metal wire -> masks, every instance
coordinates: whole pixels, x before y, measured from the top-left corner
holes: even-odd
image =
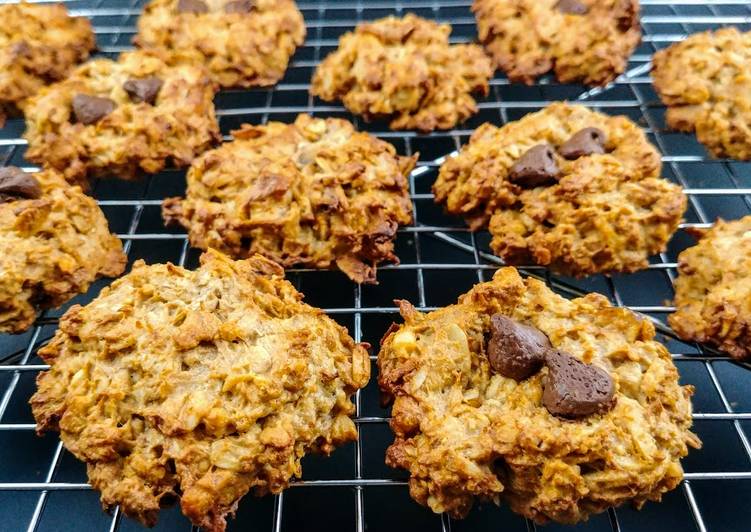
[[[659,121],[663,107],[650,91],[650,53],[701,29],[731,24],[751,26],[751,8],[746,0],[729,0],[711,3],[701,0],[642,0],[645,51],[643,47],[631,59],[629,71],[606,88],[565,92],[567,98],[606,112],[628,113],[639,119],[663,154],[665,169],[684,187],[693,217],[680,228],[707,227],[714,221],[708,201],[740,199],[751,212],[751,172],[748,164],[711,159],[702,151],[687,153],[679,150]],[[432,303],[429,276],[442,272],[473,275],[472,282],[486,281],[502,263],[482,243],[483,236],[470,233],[459,220],[441,218],[440,223],[433,222],[433,197],[424,186],[447,156],[458,150],[475,128],[467,123],[454,130],[423,135],[412,132],[392,132],[378,125],[367,125],[351,116],[355,124],[382,138],[399,144],[400,151],[409,155],[427,143],[448,147],[434,158],[423,156],[409,178],[416,223],[399,231],[399,237],[410,242],[414,258],[380,268],[380,272],[414,272],[416,307],[427,312],[438,307]],[[347,30],[359,22],[382,16],[384,9],[400,14],[415,9],[430,11],[437,20],[453,23],[456,30],[451,42],[467,42],[474,34],[474,22],[468,9],[472,0],[357,1],[298,1],[308,25],[308,39],[289,69],[309,72],[338,40],[331,34]],[[177,263],[185,266],[190,260],[191,251],[185,234],[156,230],[143,223],[149,209],[159,209],[163,201],[148,194],[152,179],[135,194],[129,193],[127,198],[97,198],[101,207],[128,213],[119,235],[131,260],[139,258],[144,245],[155,247],[175,242],[179,247]],[[7,422],[9,407],[19,392],[21,376],[45,370],[47,366],[35,361],[36,350],[59,320],[54,313],[45,313],[38,318],[23,350],[8,347],[0,337],[0,382],[9,377],[0,392],[0,434],[35,431],[34,423]],[[350,487],[354,493],[354,531],[364,532],[369,522],[365,509],[369,488],[386,487],[404,491],[406,482],[391,478],[374,478],[366,474],[363,443],[367,444],[366,426],[382,426],[390,420],[384,415],[364,415],[362,392],[355,395],[355,421],[361,430],[354,451],[354,473],[351,478],[297,480],[293,488]],[[142,7],[142,0],[129,0],[114,7],[102,0],[66,2],[75,15],[92,17],[102,54],[114,54],[131,48],[127,43],[135,32],[134,22]],[[751,445],[741,423],[751,420],[751,411],[736,411],[715,366],[731,359],[697,345],[675,343],[682,349],[672,355],[680,364],[698,364],[706,370],[709,381],[723,408],[720,412],[695,412],[694,420],[730,423],[750,465]],[[309,90],[309,81],[293,77],[270,89],[259,90],[263,105],[222,106],[217,110],[221,121],[240,117],[255,123],[305,111],[321,116],[347,113],[340,104],[324,104],[308,95],[304,105],[277,104],[277,96]],[[50,494],[91,489],[87,483],[61,481],[54,479],[65,451],[59,441],[50,457],[41,457],[36,467],[45,469],[42,482],[0,481],[0,491],[39,493],[27,527],[28,532],[38,530]],[[539,81],[541,98],[509,98],[506,91],[514,88],[501,73],[491,83],[491,95],[478,104],[483,117],[502,125],[516,118],[509,115],[519,110],[536,110],[548,104],[561,87],[552,77]],[[361,341],[365,336],[364,321],[373,317],[397,315],[397,307],[370,304],[362,286],[354,285],[349,306],[337,302],[320,305],[330,315],[350,321],[354,340]],[[682,488],[697,531],[711,530],[694,489],[699,483],[728,480],[751,482],[751,465],[736,470],[688,471]],[[662,319],[675,308],[644,293],[647,304],[629,304],[616,278],[602,277],[602,290],[615,304],[651,315],[661,334],[675,338]],[[521,268],[526,274],[541,278],[559,293],[575,297],[587,291],[578,282],[551,275],[543,268],[531,265]],[[4,149],[3,164],[18,164],[26,143],[20,137],[1,131],[0,150]],[[646,272],[662,277],[670,288],[677,273],[674,255],[660,254]],[[719,168],[730,181],[704,187],[685,172],[685,165],[700,165],[706,173]],[[284,531],[285,495],[275,495],[271,511],[272,531]],[[447,246],[453,253],[445,260],[427,259],[426,250],[436,243]],[[607,530],[622,530],[617,509],[609,511]],[[291,278],[321,275],[304,267],[290,270]],[[107,530],[118,530],[123,519],[116,508]],[[445,515],[440,518],[441,531],[451,532],[452,520]],[[705,10],[699,14],[687,13],[690,7]],[[527,530],[536,530],[533,523],[527,522]]]

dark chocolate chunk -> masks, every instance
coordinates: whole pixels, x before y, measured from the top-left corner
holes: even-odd
[[[12,201],[19,199],[35,199],[41,197],[41,188],[39,183],[35,177],[14,166],[10,166],[0,168],[0,203]]]
[[[109,114],[116,108],[116,103],[110,98],[93,96],[79,93],[74,96],[72,104],[74,114],[75,114],[76,121],[85,125],[90,125],[96,123]]]
[[[544,383],[543,398],[543,404],[551,414],[566,418],[579,418],[606,411],[614,407],[614,395],[615,391],[613,380],[607,372],[593,365],[584,363],[567,353],[556,351],[550,351],[545,358],[548,369],[548,376]]]
[[[557,181],[559,174],[559,169],[555,157],[553,147],[546,143],[532,147],[520,157],[510,169],[508,177],[511,182],[526,188],[531,188],[551,184]]]
[[[589,10],[587,6],[578,0],[559,0],[555,7],[560,12],[565,14],[582,15],[586,14]]]
[[[202,0],[179,0],[177,7],[177,11],[180,13],[190,13],[197,14],[208,13],[209,11],[208,5]]]
[[[594,154],[601,154],[605,153],[605,146],[607,139],[605,132],[597,128],[592,127],[582,129],[570,137],[565,143],[560,146],[559,151],[560,155],[569,160],[577,159],[583,156]]]
[[[227,3],[224,7],[224,12],[229,14],[234,13],[250,13],[254,8],[254,0],[235,0]]]
[[[123,85],[124,90],[128,93],[132,101],[139,103],[143,102],[151,104],[155,102],[159,92],[163,84],[162,80],[154,76],[143,78],[132,78],[127,80]]]
[[[26,40],[22,40],[15,43],[11,48],[11,54],[16,58],[24,57],[28,57],[32,50],[30,46]]]
[[[520,382],[530,377],[539,371],[545,360],[546,353],[553,348],[546,335],[537,329],[520,323],[500,314],[494,314],[491,319],[491,333],[487,350],[489,362],[492,370],[497,373]]]

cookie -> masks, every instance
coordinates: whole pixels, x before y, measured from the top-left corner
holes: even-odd
[[[213,104],[214,87],[203,68],[195,66],[168,67],[158,56],[142,52],[123,53],[117,61],[106,59],[92,60],[76,69],[68,79],[45,88],[29,100],[25,108],[27,126],[24,136],[29,143],[26,159],[58,170],[70,181],[83,182],[87,178],[113,175],[126,179],[134,179],[142,173],[156,173],[163,169],[168,162],[178,167],[187,165],[200,153],[212,146],[220,137]]]
[[[291,57],[304,40],[306,31],[303,17],[293,0],[153,0],[146,5],[138,21],[138,33],[133,42],[143,48],[160,50],[170,64],[198,64],[206,66],[213,81],[224,88],[267,86],[276,84],[284,75]]]
[[[478,45],[449,45],[450,26],[408,14],[402,18],[388,17],[369,23],[363,23],[341,37],[336,51],[328,55],[315,71],[310,93],[326,101],[341,100],[346,108],[368,120],[383,118],[389,120],[391,129],[416,129],[427,132],[437,129],[450,129],[477,112],[477,106],[472,94],[487,95],[489,88],[488,81],[494,73],[489,60]]]
[[[751,31],[742,33],[735,28],[725,28],[696,34],[654,54],[652,74],[655,88],[661,99],[668,107],[665,117],[668,127],[685,132],[695,132],[699,141],[715,156],[751,161]]]
[[[418,157],[399,157],[393,146],[366,133],[356,131],[350,122],[339,119],[319,119],[300,114],[292,125],[274,121],[262,126],[245,125],[233,132],[234,140],[204,155],[194,162],[187,174],[187,197],[166,199],[162,212],[167,223],[177,223],[187,227],[192,245],[201,249],[214,248],[238,258],[260,253],[287,267],[302,265],[315,268],[337,267],[357,282],[375,282],[376,264],[385,261],[399,262],[394,253],[394,240],[398,226],[411,223],[412,213],[407,177]]]
[[[498,270],[492,281],[477,285],[455,304],[424,315],[406,302],[399,303],[405,324],[391,327],[378,354],[379,386],[393,404],[391,426],[396,438],[387,451],[387,465],[408,470],[410,496],[436,513],[445,512],[458,519],[467,515],[475,501],[506,502],[516,512],[541,524],[550,521],[573,523],[628,501],[640,508],[646,501],[656,501],[680,483],[684,474],[679,460],[702,443],[691,431],[691,386],[679,386],[679,375],[666,348],[654,340],[655,330],[651,322],[623,308],[613,308],[603,296],[593,294],[567,301],[535,279],[523,280],[513,267]]]
[[[63,4],[47,5],[23,3],[0,5],[0,18],[3,22],[0,32],[0,114],[0,128],[4,124],[6,117],[18,115],[27,98],[35,94],[43,87],[66,77],[74,66],[86,60],[96,44],[94,32],[88,19],[81,17],[71,17]]]
[[[668,317],[669,324],[679,337],[685,340],[706,343],[740,360],[748,360],[751,356],[751,340],[748,332],[751,327],[751,310],[748,303],[751,299],[751,215],[738,220],[728,222],[720,220],[708,231],[694,230],[699,238],[698,244],[681,252],[678,258],[678,276],[675,282],[675,300],[676,312]]]
[[[649,256],[662,251],[679,224],[688,203],[680,187],[660,178],[661,162],[659,154],[640,128],[624,116],[612,117],[589,110],[583,106],[555,103],[545,109],[499,128],[487,123],[477,129],[458,155],[445,160],[433,189],[435,198],[450,214],[463,215],[473,231],[489,225],[492,250],[510,264],[539,264],[564,274],[578,276],[609,272],[631,272],[647,267]]]
[[[477,21],[479,39],[493,59],[495,66],[505,72],[511,81],[532,84],[541,75],[554,71],[558,80],[563,83],[580,82],[589,85],[606,85],[626,70],[629,58],[641,40],[639,0],[474,0],[472,7]]]
[[[225,515],[234,513],[240,498],[250,491],[259,496],[282,491],[301,471],[300,459],[308,452],[330,453],[337,446],[357,439],[350,396],[368,383],[370,367],[367,351],[321,311],[301,302],[302,296],[283,277],[283,268],[259,256],[236,262],[213,250],[202,255],[200,268],[192,272],[170,264],[146,265],[141,261],[86,307],[74,306],[66,313],[53,340],[38,353],[52,367],[37,378],[38,389],[30,401],[39,432],[58,431],[65,447],[87,465],[89,481],[100,493],[104,508],[118,505],[124,513],[151,527],[156,523],[159,509],[179,498],[183,513],[196,525],[209,532],[225,531]]]
[[[27,174],[17,167],[2,167],[0,171],[0,333],[20,333],[32,326],[38,310],[58,307],[76,295],[86,291],[98,277],[115,277],[122,273],[126,260],[120,240],[109,232],[107,220],[95,201],[84,194],[79,187],[71,187],[56,171],[48,170]]]

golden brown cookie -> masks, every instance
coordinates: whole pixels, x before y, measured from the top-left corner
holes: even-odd
[[[474,0],[472,9],[475,13],[480,39],[493,59],[496,67],[506,72],[510,80],[532,84],[540,76],[552,70],[561,83],[581,82],[588,85],[606,85],[626,70],[629,58],[641,39],[638,0]]]
[[[265,86],[272,85],[283,77],[294,50],[304,42],[306,32],[303,17],[293,0],[151,0],[138,20],[138,33],[134,40],[135,44],[143,48],[161,50],[169,64],[198,64],[206,66],[213,81],[224,88]]]
[[[0,19],[2,23],[0,30],[0,128],[8,115],[16,115],[27,99],[45,86],[66,77],[75,65],[87,59],[91,50],[95,47],[95,36],[88,18],[71,17],[63,4],[47,5],[25,3],[0,5]]]
[[[166,199],[162,210],[167,223],[178,223],[188,228],[192,245],[201,249],[214,248],[239,258],[259,253],[288,267],[298,264],[321,269],[336,266],[356,282],[375,282],[376,264],[385,261],[399,261],[393,251],[397,227],[412,222],[412,211],[407,178],[418,157],[399,157],[393,146],[366,133],[357,132],[349,122],[339,119],[319,119],[300,114],[292,125],[274,121],[262,126],[245,125],[233,133],[235,140],[201,156],[189,169],[187,197]]]
[[[408,302],[400,302],[405,324],[395,328],[384,338],[378,359],[380,388],[393,402],[391,426],[396,439],[387,452],[387,464],[410,472],[409,488],[412,498],[436,512],[447,512],[456,519],[466,516],[475,501],[508,502],[514,511],[537,522],[575,523],[606,509],[630,501],[638,507],[676,487],[684,477],[680,459],[702,443],[691,431],[691,386],[680,387],[679,375],[666,348],[654,340],[655,330],[650,322],[626,309],[612,307],[603,296],[592,294],[573,300],[563,299],[537,280],[523,280],[512,267],[498,270],[492,281],[475,286],[455,304],[427,314],[418,313]]]
[[[98,277],[114,277],[122,273],[126,260],[120,240],[109,232],[107,220],[94,200],[84,194],[79,187],[69,186],[61,175],[51,169],[35,173],[26,173],[15,167],[2,167],[0,171],[0,332],[21,333],[32,325],[38,310],[60,306],[74,296],[85,291]]]
[[[735,28],[725,28],[716,31],[699,33],[658,52],[653,57],[653,78],[655,88],[663,102],[668,106],[666,119],[668,127],[685,132],[695,132],[699,140],[715,157],[726,157],[751,161],[751,31],[742,33]]]
[[[738,220],[727,222],[720,220],[709,230],[696,232],[700,239],[698,244],[681,252],[678,258],[679,275],[675,283],[675,300],[676,312],[668,317],[669,324],[681,339],[706,343],[723,351],[740,360],[748,359],[751,355],[751,263],[751,215]]]
[[[662,251],[677,227],[686,208],[686,200],[680,187],[660,178],[661,158],[639,127],[623,116],[612,117],[565,103],[554,103],[545,109],[499,128],[487,123],[477,129],[458,155],[445,160],[433,189],[436,199],[450,214],[463,215],[472,229],[480,229],[488,224],[493,238],[491,248],[509,264],[541,264],[561,273],[579,276],[600,272],[631,272],[648,266],[648,256]]]
[[[213,104],[214,86],[202,67],[183,65],[169,68],[157,55],[143,52],[121,53],[118,61],[103,59],[92,60],[76,69],[68,79],[45,88],[29,100],[25,108],[27,127],[24,136],[30,144],[25,156],[30,160],[57,169],[70,181],[81,181],[88,177],[113,175],[126,179],[133,179],[141,173],[157,173],[168,163],[185,167],[200,153],[212,146],[220,137]]]
[[[341,100],[352,113],[364,116],[366,120],[381,118],[389,119],[391,129],[416,129],[426,132],[436,129],[450,129],[478,111],[472,93],[486,95],[489,89],[488,82],[493,72],[489,60],[478,45],[449,45],[448,39],[452,27],[409,14],[402,18],[389,17],[372,22],[358,25],[354,32],[348,32],[340,38],[338,49],[326,57],[315,71],[310,93],[327,101]]]
[[[309,451],[329,454],[338,445],[357,439],[350,396],[368,383],[370,367],[367,351],[321,311],[301,302],[302,297],[284,277],[282,267],[259,256],[236,262],[213,250],[202,255],[200,267],[194,272],[169,264],[147,266],[141,261],[86,307],[74,306],[63,316],[56,337],[38,353],[52,367],[39,375],[31,405],[40,432],[57,430],[66,448],[87,465],[89,481],[100,493],[105,508],[119,504],[125,514],[153,527],[161,507],[179,498],[183,513],[206,532],[221,532],[226,528],[225,515],[234,513],[240,499],[250,490],[256,495],[281,492],[301,471],[300,459]]]

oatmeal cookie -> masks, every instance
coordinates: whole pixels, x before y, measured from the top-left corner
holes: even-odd
[[[281,492],[301,470],[300,459],[309,451],[329,454],[338,445],[357,439],[350,396],[368,383],[370,368],[366,347],[355,343],[345,329],[316,309],[301,302],[302,296],[283,277],[282,267],[259,256],[235,262],[213,249],[202,256],[200,268],[192,272],[171,264],[147,266],[141,261],[86,307],[74,306],[63,316],[56,337],[38,353],[52,367],[39,375],[31,405],[40,432],[57,430],[66,448],[87,464],[89,481],[100,493],[105,508],[119,504],[125,514],[153,527],[161,507],[178,497],[184,514],[205,531],[223,532],[226,516],[235,512],[240,498],[252,490],[255,495]]]
[[[138,33],[134,40],[137,46],[162,51],[170,64],[205,64],[214,82],[224,88],[266,86],[275,84],[284,76],[290,58],[305,39],[305,24],[301,13],[293,0],[151,0],[138,20]]]
[[[684,474],[679,460],[702,442],[691,432],[691,386],[680,387],[678,373],[666,348],[654,340],[655,331],[651,323],[626,309],[612,307],[603,296],[593,294],[574,300],[563,299],[537,280],[523,280],[513,267],[499,270],[491,281],[476,286],[455,304],[424,315],[405,302],[400,303],[405,325],[393,327],[384,339],[378,359],[380,388],[393,403],[391,426],[396,439],[387,452],[387,464],[410,472],[409,488],[412,498],[436,511],[460,518],[467,515],[474,501],[508,502],[513,510],[537,522],[575,523],[606,509],[630,501],[638,507],[679,485]]]
[[[0,128],[4,123],[7,116],[15,116],[28,98],[45,86],[65,78],[73,67],[87,59],[90,52],[96,45],[94,32],[88,19],[81,17],[71,17],[63,4],[49,5],[31,4],[25,3],[0,5],[0,20],[4,21],[0,29]]]
[[[436,199],[451,214],[463,215],[473,230],[489,225],[493,238],[491,246],[498,255],[511,264],[538,263],[561,273],[579,276],[600,272],[631,272],[647,266],[649,256],[662,250],[678,226],[686,207],[686,200],[680,187],[660,178],[661,163],[659,154],[640,128],[624,116],[612,117],[591,111],[582,106],[554,103],[545,109],[499,128],[486,123],[475,131],[468,145],[442,165],[433,189]]]
[[[496,66],[506,72],[510,80],[532,84],[540,76],[552,70],[561,83],[581,82],[588,85],[606,85],[626,70],[629,58],[641,39],[638,0],[474,0],[472,8],[476,16],[480,41],[484,44]]]
[[[669,324],[681,339],[710,344],[740,360],[748,360],[751,355],[751,215],[738,220],[727,222],[720,220],[709,230],[694,230],[700,239],[697,245],[684,250],[678,257],[678,277],[675,283],[675,300],[676,312],[668,317]]]
[[[76,69],[68,79],[43,89],[29,100],[25,108],[27,127],[24,136],[30,144],[25,156],[30,160],[57,169],[70,181],[84,182],[85,178],[112,175],[133,180],[140,172],[157,173],[169,162],[177,166],[187,166],[198,154],[210,147],[220,138],[213,103],[214,87],[203,68],[189,65],[169,67],[156,55],[143,52],[129,52],[121,55],[118,61],[103,59],[92,60]]]
[[[409,14],[402,18],[389,17],[372,22],[358,25],[354,32],[348,32],[339,39],[339,49],[327,56],[317,69],[313,77],[311,93],[327,101],[341,100],[352,113],[364,116],[366,120],[385,118],[389,120],[391,129],[416,129],[427,132],[437,129],[450,129],[478,111],[472,93],[487,95],[489,88],[488,81],[493,72],[489,59],[478,45],[449,45],[448,38],[452,27]]]
[[[742,33],[735,28],[726,28],[715,31],[699,33],[656,53],[653,58],[653,78],[655,88],[663,102],[668,106],[666,119],[668,127],[685,132],[695,132],[699,140],[715,157],[727,157],[742,160],[751,160],[751,31]]]
[[[412,212],[407,177],[418,157],[399,157],[393,146],[366,133],[356,131],[350,122],[339,119],[319,119],[300,114],[293,124],[273,122],[260,126],[245,125],[233,132],[234,140],[200,157],[188,171],[187,198],[167,198],[162,209],[167,223],[178,223],[188,228],[192,245],[201,249],[214,248],[239,258],[259,253],[287,267],[298,265],[320,268],[336,266],[356,282],[375,282],[376,264],[385,261],[399,261],[393,251],[397,227],[412,222]]]
[[[109,232],[107,221],[94,200],[83,193],[80,188],[69,186],[61,175],[51,169],[29,174],[16,167],[2,167],[0,171],[0,332],[20,333],[28,329],[35,320],[37,310],[60,306],[77,294],[85,292],[96,279],[103,276],[114,277],[122,273],[126,260],[120,240]]]

